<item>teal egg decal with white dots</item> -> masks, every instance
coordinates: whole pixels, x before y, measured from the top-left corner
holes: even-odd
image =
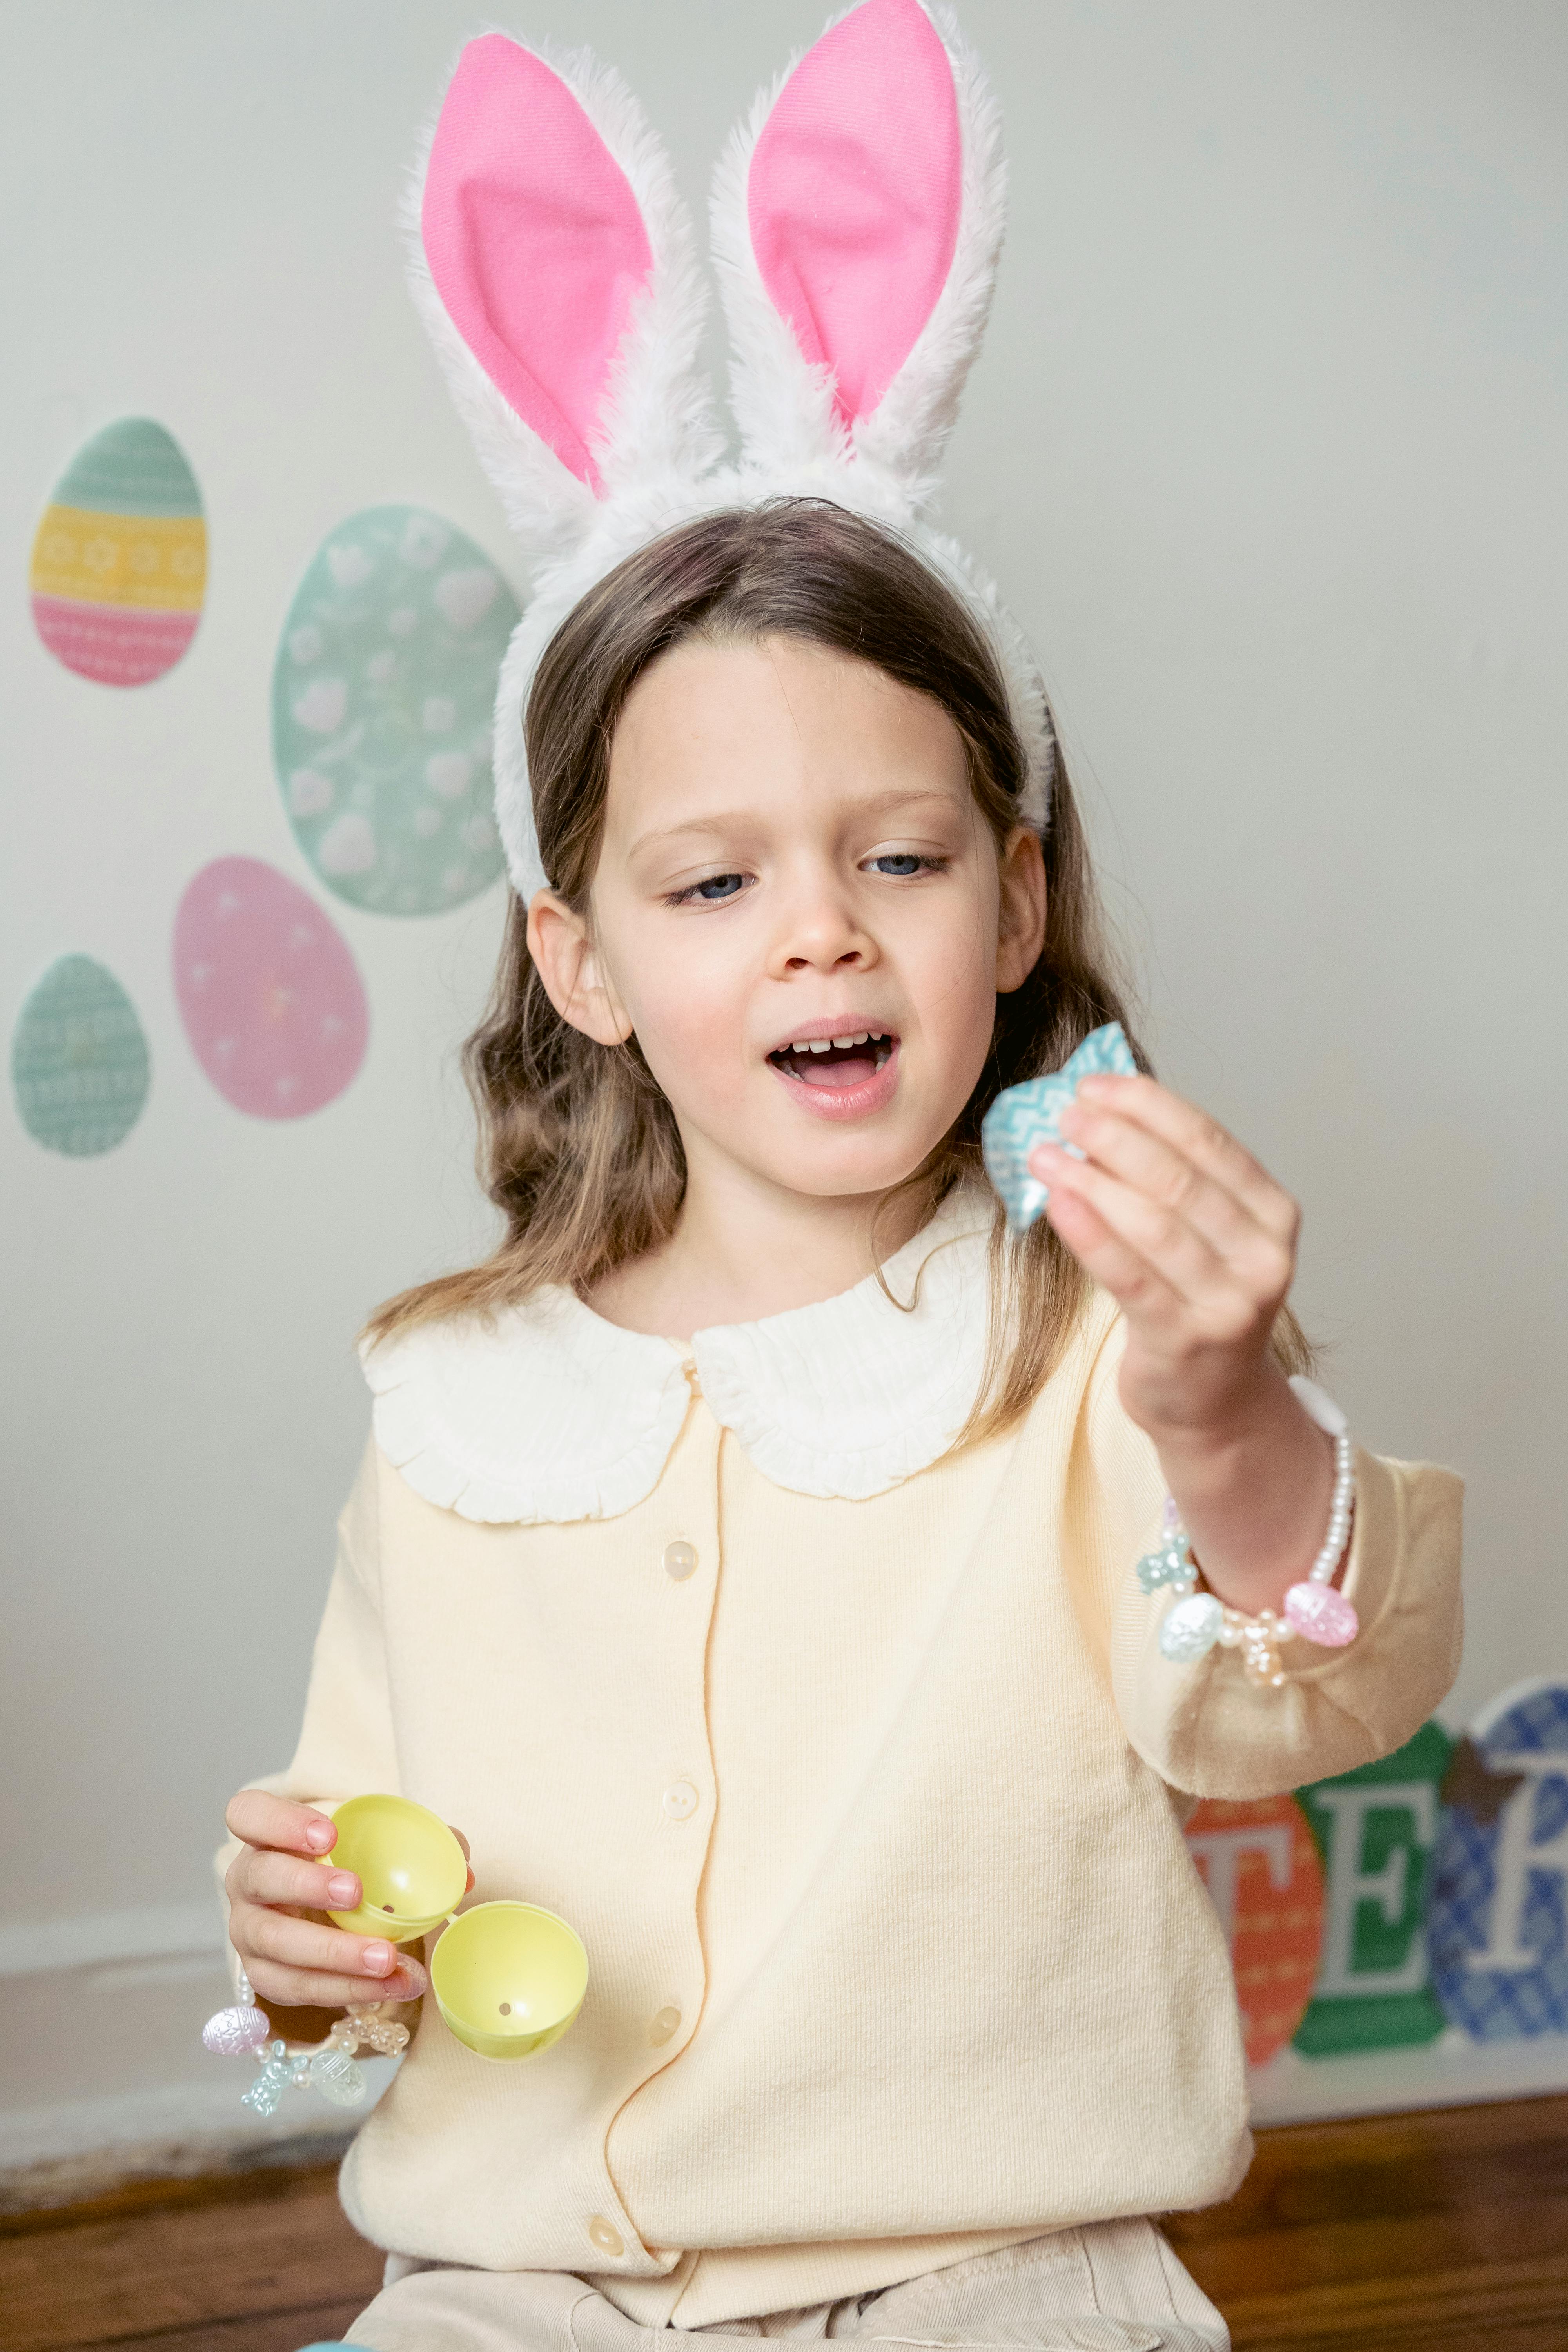
[[[96,960],[80,953],[60,957],[37,982],[24,1004],[12,1039],[12,1081],[20,1118],[30,1135],[46,1148],[71,1158],[105,1154],[124,1139],[144,1108],[151,1081],[147,1042],[131,1000],[116,978]]]
[[[459,906],[495,882],[504,867],[492,807],[491,726],[498,672],[520,610],[490,559],[456,526],[418,507],[388,504],[354,514],[332,531],[308,570],[289,610],[273,674],[273,745],[278,781],[296,838],[312,869],[333,893],[363,910],[396,916],[426,916]]]

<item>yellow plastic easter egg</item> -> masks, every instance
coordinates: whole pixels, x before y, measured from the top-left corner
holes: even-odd
[[[331,1815],[339,1834],[327,1860],[332,1867],[353,1871],[361,1880],[362,1902],[356,1909],[329,1913],[336,1925],[355,1934],[405,1943],[429,1934],[454,1912],[468,1888],[468,1864],[455,1834],[433,1811],[409,1800],[377,1793],[347,1800]]]
[[[517,1901],[491,1901],[460,1915],[437,1940],[431,1958],[431,1984],[442,2018],[453,2034],[479,2055],[501,2060],[526,2058],[542,2050],[564,2035],[581,2010],[588,1980],[588,1958],[580,1938],[566,1922],[539,1906]]]

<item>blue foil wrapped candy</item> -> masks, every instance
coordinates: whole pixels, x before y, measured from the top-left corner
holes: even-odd
[[[1005,1206],[1010,1230],[1016,1235],[1026,1232],[1047,1205],[1049,1189],[1027,1170],[1027,1154],[1042,1142],[1061,1143],[1060,1120],[1084,1078],[1099,1074],[1135,1075],[1137,1066],[1121,1024],[1113,1022],[1093,1030],[1059,1070],[1005,1089],[992,1105],[982,1124],[982,1147],[987,1172]]]

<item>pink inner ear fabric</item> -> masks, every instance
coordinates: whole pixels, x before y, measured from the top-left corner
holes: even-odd
[[[911,350],[946,281],[956,242],[961,197],[962,152],[955,89],[944,44],[918,0],[867,0],[814,45],[784,88],[754,148],[748,183],[748,215],[752,246],[768,298],[791,325],[805,359],[833,368],[838,414],[849,424],[875,409]]]
[[[596,494],[603,488],[591,448],[616,357],[637,295],[650,275],[653,258],[641,214],[627,180],[570,89],[542,60],[500,34],[479,37],[465,47],[439,117],[422,198],[422,238],[434,282],[452,322],[484,371],[525,424]]]

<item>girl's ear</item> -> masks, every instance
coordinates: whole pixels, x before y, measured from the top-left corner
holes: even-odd
[[[629,489],[636,495],[702,469],[716,446],[695,363],[706,303],[689,224],[665,153],[622,81],[581,49],[552,63],[498,32],[470,41],[462,51],[417,171],[409,214],[414,290],[459,410],[531,554],[569,548],[591,532],[602,502]]]
[[[996,987],[999,993],[1009,993],[1020,987],[1037,963],[1044,946],[1047,908],[1047,889],[1040,836],[1031,825],[1016,826],[1000,852],[1000,903]]]
[[[760,100],[732,138],[714,181],[712,241],[733,345],[732,398],[748,464],[761,473],[857,464],[889,477],[889,510],[924,506],[984,323],[1005,223],[1005,187],[996,104],[947,15],[910,0],[861,0]]]
[[[557,892],[548,888],[537,892],[530,903],[527,931],[528,949],[552,1003],[562,1018],[596,1042],[608,1045],[625,1042],[632,1033],[632,1023],[620,1007],[584,917],[577,914]]]

